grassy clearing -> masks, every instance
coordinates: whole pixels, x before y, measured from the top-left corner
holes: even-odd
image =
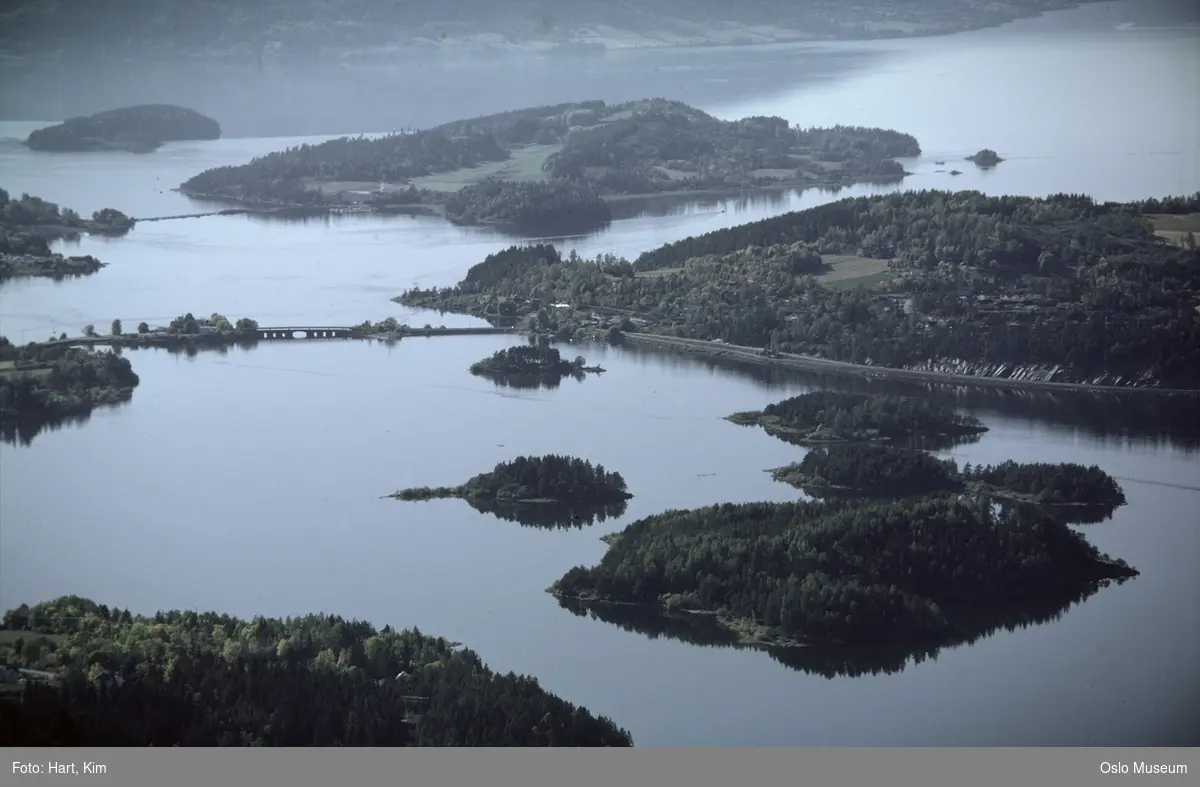
[[[41,639],[49,640],[59,644],[65,641],[66,637],[60,634],[44,634],[30,631],[18,630],[0,630],[0,646],[10,645],[19,639],[25,639],[26,643]]]
[[[653,278],[667,276],[676,273],[680,273],[684,271],[684,267],[674,267],[670,268],[664,268],[646,271],[640,271],[635,273],[635,278]]]
[[[1189,213],[1187,214],[1148,214],[1147,218],[1150,220],[1155,234],[1171,243],[1182,246],[1188,234],[1195,236],[1200,233],[1200,213]],[[1200,237],[1195,238],[1200,242]]]
[[[827,287],[834,288],[851,288],[859,286],[874,286],[890,278],[892,274],[888,268],[888,260],[868,258],[855,255],[826,255],[822,258],[832,269],[816,277],[818,282]]]
[[[511,159],[504,161],[486,163],[477,167],[463,169],[416,178],[411,182],[418,188],[447,192],[457,191],[468,185],[493,176],[508,180],[525,182],[545,180],[545,174],[542,167],[548,157],[561,149],[561,145],[530,145],[511,150]]]

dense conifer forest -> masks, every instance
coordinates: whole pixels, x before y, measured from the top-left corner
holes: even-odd
[[[559,333],[603,333],[612,328],[723,342],[859,364],[1005,378],[1200,389],[1200,319],[1195,308],[1200,296],[1200,257],[1194,242],[1175,242],[1155,234],[1156,216],[1200,213],[1200,195],[1129,203],[1099,203],[1085,196],[991,197],[975,192],[920,191],[848,199],[671,243],[642,255],[636,260],[563,258],[540,247],[512,250],[483,262],[491,268],[454,288],[410,291],[399,297],[406,304],[494,318],[519,319],[536,310],[534,303],[567,303],[573,309],[556,319]],[[821,271],[847,265],[866,272],[857,279],[827,280]]]
[[[770,434],[786,441],[804,444],[847,441],[889,441],[924,438],[932,442],[961,440],[972,437],[988,430],[978,420],[922,399],[882,395],[859,394],[825,390],[819,390],[792,397],[769,405],[761,411],[740,412],[729,416],[729,420],[742,425],[759,425]]]
[[[1123,491],[1116,480],[1096,465],[1086,466],[1074,463],[1018,463],[1010,460],[997,465],[963,466],[960,470],[954,459],[939,459],[925,451],[890,445],[866,444],[835,444],[810,450],[801,461],[772,471],[774,479],[799,487],[814,496],[839,495],[878,497],[902,497],[965,490],[1001,498],[1050,506],[1083,506],[1110,512],[1126,502]]]
[[[720,623],[753,642],[863,644],[953,640],[960,633],[943,608],[951,606],[1036,602],[1109,579],[1136,575],[1123,561],[1109,559],[1063,523],[1026,508],[997,509],[987,497],[963,498],[948,496],[913,501],[725,504],[687,511],[675,510],[638,520],[609,540],[609,550],[596,567],[570,569],[551,589],[555,594],[589,603],[633,603],[666,610],[688,610],[715,615]]]
[[[7,612],[0,630],[0,661],[22,672],[23,684],[0,684],[0,739],[10,745],[201,746],[631,746],[631,736],[611,722],[544,691],[532,677],[492,673],[473,651],[416,630],[393,630],[330,615],[244,620],[214,613],[171,611],[144,618],[77,597],[64,598]]]
[[[546,504],[596,506],[624,502],[632,497],[621,474],[579,458],[556,455],[522,456],[510,461],[498,463],[492,471],[475,476],[460,486],[435,488],[425,487],[401,490],[390,496],[396,499],[412,501],[442,498],[458,498],[503,506],[531,504]]]

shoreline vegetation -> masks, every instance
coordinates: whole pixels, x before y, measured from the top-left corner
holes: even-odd
[[[821,390],[792,397],[770,405],[759,411],[744,411],[727,416],[726,420],[742,426],[759,426],[769,435],[796,445],[811,445],[870,442],[892,443],[900,441],[950,445],[970,441],[988,430],[979,420],[920,399],[882,395],[860,394]]]
[[[495,352],[491,357],[478,361],[469,367],[470,373],[510,387],[520,388],[557,387],[560,382],[568,377],[582,381],[588,373],[601,374],[606,370],[598,366],[588,366],[584,356],[578,356],[572,361],[565,360],[557,348],[550,347],[547,342],[534,340],[530,344],[506,348]]]
[[[17,346],[0,336],[0,421],[52,420],[87,414],[99,406],[127,402],[140,382],[129,361],[113,351],[94,352],[86,349],[65,347],[46,348],[38,345]]]
[[[411,502],[441,499],[463,499],[478,510],[529,526],[550,527],[579,527],[622,514],[628,500],[632,498],[620,473],[607,471],[604,467],[578,458],[555,455],[522,456],[510,461],[498,463],[491,471],[474,476],[463,484],[452,487],[420,487],[404,489],[386,496],[392,499]]]
[[[1101,553],[1063,522],[1025,507],[996,508],[988,497],[930,495],[915,500],[724,504],[691,510],[672,510],[636,521],[608,540],[609,549],[597,566],[571,568],[548,592],[588,608],[628,604],[656,614],[706,615],[737,644],[769,647],[945,645],[970,634],[970,609],[1039,602],[1137,576],[1138,571]]]
[[[1130,203],[1098,203],[1085,196],[1060,194],[1045,198],[990,197],[977,192],[911,191],[843,200],[670,243],[627,261],[608,254],[594,259],[562,255],[548,245],[516,246],[485,258],[455,287],[408,290],[393,300],[408,306],[479,317],[494,325],[517,325],[550,303],[548,328],[560,338],[603,338],[617,344],[629,340],[761,363],[872,377],[1063,389],[1194,393],[1200,391],[1200,258],[1194,233],[1175,231],[1200,217],[1200,194]]]
[[[126,49],[140,60],[179,56],[210,63],[246,62],[249,57],[282,65],[318,62],[367,65],[395,61],[397,57],[543,55],[603,57],[605,53],[644,49],[723,48],[787,43],[927,37],[990,28],[1053,11],[1075,8],[1090,0],[942,0],[920,3],[897,0],[873,4],[872,13],[829,0],[795,5],[772,0],[751,0],[713,12],[709,8],[677,0],[652,0],[635,3],[576,0],[556,5],[552,25],[529,26],[519,14],[503,13],[489,3],[469,2],[451,16],[443,5],[425,0],[387,6],[360,0],[333,7],[307,0],[293,4],[272,3],[235,19],[194,0],[185,0],[159,14],[160,24],[170,25],[169,35],[147,22],[135,9],[114,8],[106,21],[130,33]],[[53,5],[27,14],[16,13],[0,34],[8,50],[35,60],[46,53],[46,30],[56,30],[55,43],[77,52],[90,52],[99,41],[82,26],[71,25]],[[274,46],[264,50],[262,38],[249,31],[271,28]],[[314,30],[338,30],[336,38],[316,34]],[[38,0],[22,0],[27,7],[44,5]],[[378,30],[390,30],[386,41],[379,39]],[[369,15],[374,24],[361,24]],[[207,33],[190,34],[193,28]]]
[[[0,665],[22,677],[22,683],[0,685],[0,739],[21,746],[550,746],[633,746],[631,735],[611,722],[542,689],[534,677],[493,672],[470,648],[414,629],[397,630],[329,615],[243,620],[219,613],[174,610],[143,617],[72,595],[7,611],[0,626]]]
[[[140,154],[153,152],[169,141],[209,140],[220,139],[220,125],[214,120],[191,109],[166,104],[148,104],[103,111],[89,116],[72,118],[55,125],[35,130],[30,133],[25,143],[31,150],[47,152],[100,152],[123,151]]]
[[[1123,490],[1113,478],[1098,467],[1067,463],[1017,463],[1010,460],[996,465],[960,466],[952,459],[940,459],[924,451],[888,445],[862,444],[837,444],[810,450],[801,461],[769,471],[775,480],[794,486],[812,497],[847,497],[892,498],[956,492],[1039,506],[1065,515],[1075,508],[1105,511],[1106,515],[1127,502]]]
[[[134,226],[135,221],[118,210],[106,208],[93,213],[91,220],[84,219],[76,212],[27,194],[15,198],[0,187],[0,280],[22,277],[45,277],[59,279],[95,273],[107,265],[91,255],[69,256],[51,251],[50,245],[53,241],[76,237],[84,233],[118,236],[125,234]]]
[[[901,180],[907,173],[896,159],[920,155],[920,146],[914,137],[892,130],[843,126],[801,129],[778,117],[755,117],[726,122],[678,101],[646,99],[619,104],[587,101],[523,109],[448,123],[429,129],[374,138],[345,137],[268,154],[243,165],[213,168],[188,179],[178,189],[192,198],[259,206],[366,211],[377,209],[407,210],[440,215],[455,223],[541,231],[583,232],[605,226],[613,218],[609,202],[675,194],[735,193],[760,188],[803,188]]]

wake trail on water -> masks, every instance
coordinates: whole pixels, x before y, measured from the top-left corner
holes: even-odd
[[[1190,485],[1170,482],[1158,481],[1128,477],[1114,476],[1116,480],[1134,483],[1152,485],[1178,489],[1188,491],[1200,492],[1200,486]]]
[[[334,373],[311,370],[248,364],[243,364],[234,362],[217,360],[213,362],[216,364],[249,369],[288,372],[328,377],[339,377],[340,375]]]

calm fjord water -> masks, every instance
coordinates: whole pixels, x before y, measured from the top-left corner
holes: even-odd
[[[992,428],[980,442],[954,451],[960,463],[1007,459],[1095,463],[1122,479],[1129,501],[1109,522],[1085,528],[1092,542],[1144,572],[1126,585],[1104,589],[1052,623],[997,634],[891,675],[830,679],[787,668],[765,654],[655,639],[562,611],[544,589],[570,566],[594,563],[604,552],[599,536],[666,508],[797,497],[762,471],[798,459],[802,451],[720,417],[803,391],[816,380],[785,376],[774,381],[700,361],[595,345],[579,349],[610,372],[539,393],[502,390],[466,374],[466,366],[516,338],[406,340],[391,348],[352,342],[276,344],[190,358],[149,350],[129,354],[143,381],[130,405],[96,412],[86,423],[40,434],[27,446],[0,444],[0,608],[73,592],[141,612],[188,607],[248,616],[324,611],[435,632],[470,644],[495,668],[535,674],[545,687],[629,727],[639,745],[1196,744],[1200,703],[1200,574],[1200,463],[1192,446],[1123,435],[1117,418],[1086,429],[1060,423],[1048,407],[965,404]],[[789,90],[781,67],[779,90],[736,105],[698,104],[724,117],[770,111],[800,123],[879,124],[913,132],[927,149],[906,187],[967,188],[1026,194],[1083,190],[1103,199],[1130,199],[1199,190],[1200,37],[1172,30],[1041,35],[1032,20],[1005,30],[870,46],[884,53],[872,70]],[[421,324],[471,320],[408,312],[387,299],[410,285],[453,284],[470,265],[513,240],[424,219],[353,217],[295,223],[224,217],[145,224],[121,240],[85,239],[75,247],[112,263],[94,277],[60,283],[26,280],[0,286],[0,333],[20,342],[111,320],[160,322],[185,311],[255,317],[265,323],[346,323],[389,316]],[[458,500],[405,504],[378,497],[403,486],[453,484],[519,453],[579,454],[624,473],[635,496],[624,516],[580,531],[540,531],[478,514]],[[88,212],[108,204],[140,216],[194,212],[197,205],[167,189],[206,167],[237,162],[298,140],[229,139],[169,146],[151,156],[38,156],[12,146],[0,150],[0,184]],[[671,240],[872,189],[697,204],[622,221],[596,236],[562,242],[582,252],[632,255]],[[953,159],[986,145],[1010,159],[988,174]],[[937,158],[965,170],[959,178],[933,172]]]

